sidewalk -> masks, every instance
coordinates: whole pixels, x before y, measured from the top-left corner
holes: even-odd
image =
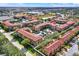
[[[1,34],[2,32],[4,36],[5,34],[6,39],[7,37],[9,41],[16,47],[21,51],[24,52],[25,55],[28,56],[34,56],[31,54],[27,51],[26,52],[26,48],[24,48],[24,46],[20,44],[18,44],[20,43],[14,40],[16,39],[13,39],[12,35],[11,37],[11,33],[13,32],[7,33],[3,30],[0,30]]]

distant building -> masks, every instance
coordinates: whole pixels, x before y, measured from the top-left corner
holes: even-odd
[[[46,23],[42,23],[35,26],[34,28],[37,32],[37,30],[41,30],[43,28],[48,26],[54,29],[55,29],[56,25],[56,23],[54,22],[50,22],[52,23],[44,22]]]
[[[3,25],[4,29],[6,28],[10,30],[9,31],[13,30],[13,28],[15,25],[9,21],[4,21],[0,23]]]
[[[63,24],[67,22],[67,20],[63,19],[61,18],[63,17],[59,17],[54,20],[58,23],[59,23]]]
[[[57,27],[56,26],[56,30],[60,31],[65,29],[69,27],[74,24],[76,23],[72,21],[68,21],[68,22]]]
[[[46,22],[44,23],[39,24],[34,27],[34,30],[38,31],[47,26],[49,26],[49,23]]]

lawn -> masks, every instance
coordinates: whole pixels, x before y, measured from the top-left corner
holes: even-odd
[[[1,33],[0,34],[0,54],[5,54],[7,56],[25,56],[25,54],[19,50],[14,46],[13,47],[13,43],[12,45],[5,36]]]

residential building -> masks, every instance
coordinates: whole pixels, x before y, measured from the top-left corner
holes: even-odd
[[[57,40],[54,42],[48,44],[44,47],[44,51],[46,55],[51,55],[55,54],[55,53],[64,43],[65,42],[69,41],[70,39],[76,35],[79,31],[79,26],[77,26],[77,27],[67,32],[60,38],[58,39],[60,40]]]
[[[35,45],[41,42],[42,41],[42,37],[33,33],[29,32],[25,29],[19,29],[15,31],[20,35],[18,36],[21,36],[23,38],[27,38],[31,41],[29,42]]]

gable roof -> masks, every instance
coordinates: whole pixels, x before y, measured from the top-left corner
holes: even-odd
[[[13,26],[15,25],[9,22],[11,21],[5,21],[1,23],[4,24],[4,25],[10,27],[8,26]]]
[[[28,38],[33,41],[36,42],[43,39],[42,38],[42,37],[35,34],[29,32],[24,29],[21,29],[17,30],[17,32]]]
[[[50,53],[54,53],[55,50],[59,48],[57,47],[59,47],[64,44],[65,41],[69,40],[72,35],[73,37],[75,33],[79,31],[79,26],[78,26],[73,29],[67,32],[63,35],[63,37],[58,40],[57,40],[54,42],[47,44],[48,45],[44,47],[44,49],[47,53],[47,55],[50,55]]]

